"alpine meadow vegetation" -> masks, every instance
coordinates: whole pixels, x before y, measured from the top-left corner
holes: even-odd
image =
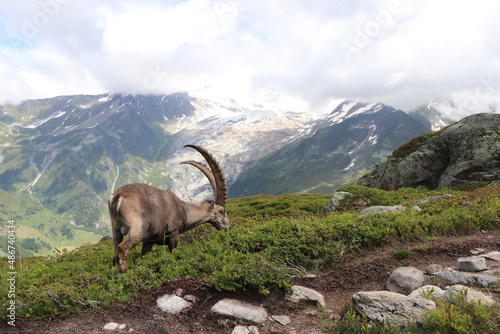
[[[217,291],[254,291],[265,295],[276,289],[288,290],[294,277],[302,274],[298,267],[312,273],[334,268],[347,256],[352,256],[363,250],[410,241],[415,242],[452,235],[463,235],[482,230],[498,230],[500,226],[500,183],[465,191],[446,189],[432,191],[406,188],[395,191],[386,191],[359,186],[350,186],[340,189],[354,194],[341,204],[341,211],[325,215],[323,209],[331,195],[317,194],[286,194],[278,196],[263,195],[227,200],[227,210],[233,229],[226,231],[217,231],[208,226],[195,229],[182,236],[179,247],[170,253],[167,247],[155,246],[150,254],[140,257],[140,246],[129,252],[130,269],[127,274],[120,273],[119,267],[112,267],[113,246],[111,241],[89,244],[70,252],[65,251],[48,257],[31,257],[16,260],[17,275],[16,296],[18,317],[68,316],[83,310],[108,307],[169,283],[178,278],[192,278]],[[429,328],[434,332],[446,332],[450,325],[467,330],[454,332],[480,332],[485,324],[499,329],[499,319],[478,305],[467,306],[459,299],[440,303],[437,309],[426,316],[422,328]],[[328,327],[328,332],[351,326],[353,333],[390,333],[383,327],[370,326],[347,303],[342,319]],[[408,210],[396,213],[357,216],[361,206],[402,204],[407,207],[413,206],[412,201],[444,194],[453,195],[418,205],[422,211]],[[5,282],[9,271],[6,261],[1,261],[0,279]],[[0,298],[0,311],[5,318],[8,300]],[[0,286],[0,297],[8,294],[6,284]],[[403,252],[396,252],[395,257],[408,256]]]

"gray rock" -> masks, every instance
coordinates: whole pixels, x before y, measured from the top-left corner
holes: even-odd
[[[305,287],[295,285],[291,287],[292,291],[292,294],[288,294],[286,297],[287,300],[297,303],[301,301],[312,301],[317,303],[323,307],[325,307],[325,303],[324,296],[320,293],[312,289]]]
[[[390,291],[400,293],[405,295],[409,295],[413,291],[421,287],[425,279],[424,274],[421,270],[411,267],[399,267],[392,272],[386,284],[386,288]]]
[[[254,326],[249,326],[248,328],[250,332],[250,334],[259,334],[259,332],[258,327]]]
[[[489,253],[481,255],[481,256],[491,260],[498,261],[500,262],[500,252],[496,251],[494,251]]]
[[[120,324],[113,322],[109,322],[111,323],[107,323],[104,327],[103,325],[103,330],[115,331],[122,330],[126,328],[126,324]]]
[[[457,261],[457,267],[459,270],[473,272],[481,271],[486,269],[486,259],[483,257],[477,256],[473,256],[471,257],[459,258]]]
[[[193,304],[180,297],[174,294],[170,295],[166,295],[162,296],[157,299],[157,306],[165,312],[172,314],[177,314],[191,307]]]
[[[233,299],[223,299],[214,305],[211,310],[212,313],[220,315],[248,321],[252,323],[259,324],[264,323],[266,320],[268,315],[265,309],[261,307],[256,306]]]
[[[286,325],[290,323],[291,322],[290,317],[283,315],[274,315],[270,317],[272,318],[272,319],[283,325]]]
[[[363,210],[359,213],[359,216],[367,215],[368,214],[372,214],[387,213],[399,211],[405,211],[406,209],[404,206],[400,205],[396,205],[394,206],[375,206],[367,208]]]
[[[250,333],[249,329],[245,326],[236,326],[231,333],[232,334],[250,334]]]
[[[448,198],[454,196],[450,194],[444,194],[442,195],[438,195],[426,198],[414,200],[410,202],[412,203],[419,204],[423,204],[434,201]]]
[[[198,298],[196,296],[192,295],[185,295],[183,298],[187,301],[192,303],[194,304],[198,302]]]
[[[343,199],[348,196],[352,197],[352,193],[341,191],[337,191],[332,194],[332,196],[328,204],[324,207],[323,211],[327,213],[334,212],[340,204]]]
[[[466,299],[468,302],[472,302],[472,301],[476,302],[481,301],[482,305],[487,305],[489,306],[494,304],[497,302],[490,297],[481,292],[465,286],[463,285],[454,285],[448,288],[447,288],[445,292],[444,291],[444,296],[448,296],[455,295],[459,293],[464,290],[467,292]]]
[[[353,295],[352,299],[355,307],[358,312],[363,313],[370,319],[379,321],[385,323],[387,319],[392,323],[400,325],[406,325],[410,319],[415,320],[419,319],[423,312],[429,311],[436,308],[433,301],[420,297],[409,297],[398,293],[386,291],[373,291],[371,292],[359,292]]]
[[[425,268],[424,272],[429,275],[433,275],[438,272],[443,271],[443,266],[439,264],[430,264]]]
[[[435,274],[435,276],[441,278],[450,284],[475,284],[480,286],[485,287],[498,280],[499,278],[497,277],[480,274],[466,272],[448,271],[443,271]]]
[[[478,255],[485,252],[485,249],[481,248],[476,248],[469,251],[472,255]]]
[[[430,294],[435,297],[441,299],[444,295],[444,291],[440,288],[436,286],[430,285],[425,285],[411,292],[408,296],[409,297],[423,297],[422,293],[425,295]]]

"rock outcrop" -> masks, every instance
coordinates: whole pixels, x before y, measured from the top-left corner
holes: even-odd
[[[390,156],[369,175],[358,182],[363,185],[388,190],[392,190],[404,187],[423,187],[431,189],[450,187],[481,182],[487,182],[500,179],[500,114],[475,114],[437,132],[418,137],[403,145]]]

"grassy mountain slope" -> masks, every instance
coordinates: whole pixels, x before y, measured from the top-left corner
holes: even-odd
[[[20,196],[0,190],[0,214],[3,218],[0,222],[0,251],[2,256],[7,254],[7,238],[5,234],[8,221],[15,221],[16,229],[16,240],[18,252],[18,256],[23,257],[46,255],[52,255],[58,252],[63,248],[71,249],[77,246],[89,243],[95,243],[103,237],[101,235],[86,231],[77,228],[72,221],[44,208],[41,204],[34,202],[28,197]]]
[[[355,194],[351,200],[357,211],[360,203],[385,204],[406,203],[410,200],[445,193],[454,194],[450,198],[419,205],[423,211],[408,210],[403,212],[358,217],[357,213],[349,210],[326,216],[320,212],[330,197],[325,195],[303,195],[259,196],[229,200],[227,209],[234,228],[228,232],[216,231],[208,227],[196,229],[182,236],[180,247],[172,253],[159,246],[146,256],[140,258],[140,248],[133,249],[129,255],[131,270],[126,274],[120,274],[118,268],[111,265],[112,245],[108,242],[85,246],[78,250],[51,258],[27,258],[16,262],[17,278],[16,294],[19,305],[17,316],[26,317],[60,314],[66,315],[88,308],[107,307],[145,291],[149,291],[180,277],[188,277],[198,280],[219,291],[257,291],[263,295],[274,289],[287,289],[298,267],[313,272],[335,267],[343,258],[351,256],[364,249],[401,242],[415,241],[447,235],[459,235],[481,230],[498,230],[500,226],[500,184],[467,192],[446,190],[432,191],[405,189],[390,192],[359,186],[348,187]],[[5,280],[9,267],[0,267],[0,279]],[[4,317],[8,300],[2,298],[0,304]],[[0,295],[7,295],[7,285],[0,285]]]

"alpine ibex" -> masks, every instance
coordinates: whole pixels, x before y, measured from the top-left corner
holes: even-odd
[[[142,240],[142,255],[148,253],[152,248],[154,244],[167,245],[171,251],[178,246],[179,235],[204,223],[210,223],[218,230],[231,228],[226,212],[227,189],[225,179],[219,164],[211,154],[203,148],[195,145],[185,145],[198,151],[207,161],[209,168],[200,162],[194,161],[185,161],[180,163],[193,165],[203,172],[208,179],[215,193],[215,200],[196,203],[190,203],[182,201],[171,190],[160,190],[145,184],[138,183],[125,185],[116,190],[108,202],[114,245],[114,252],[113,265],[119,264],[123,273],[128,271],[127,253]]]

